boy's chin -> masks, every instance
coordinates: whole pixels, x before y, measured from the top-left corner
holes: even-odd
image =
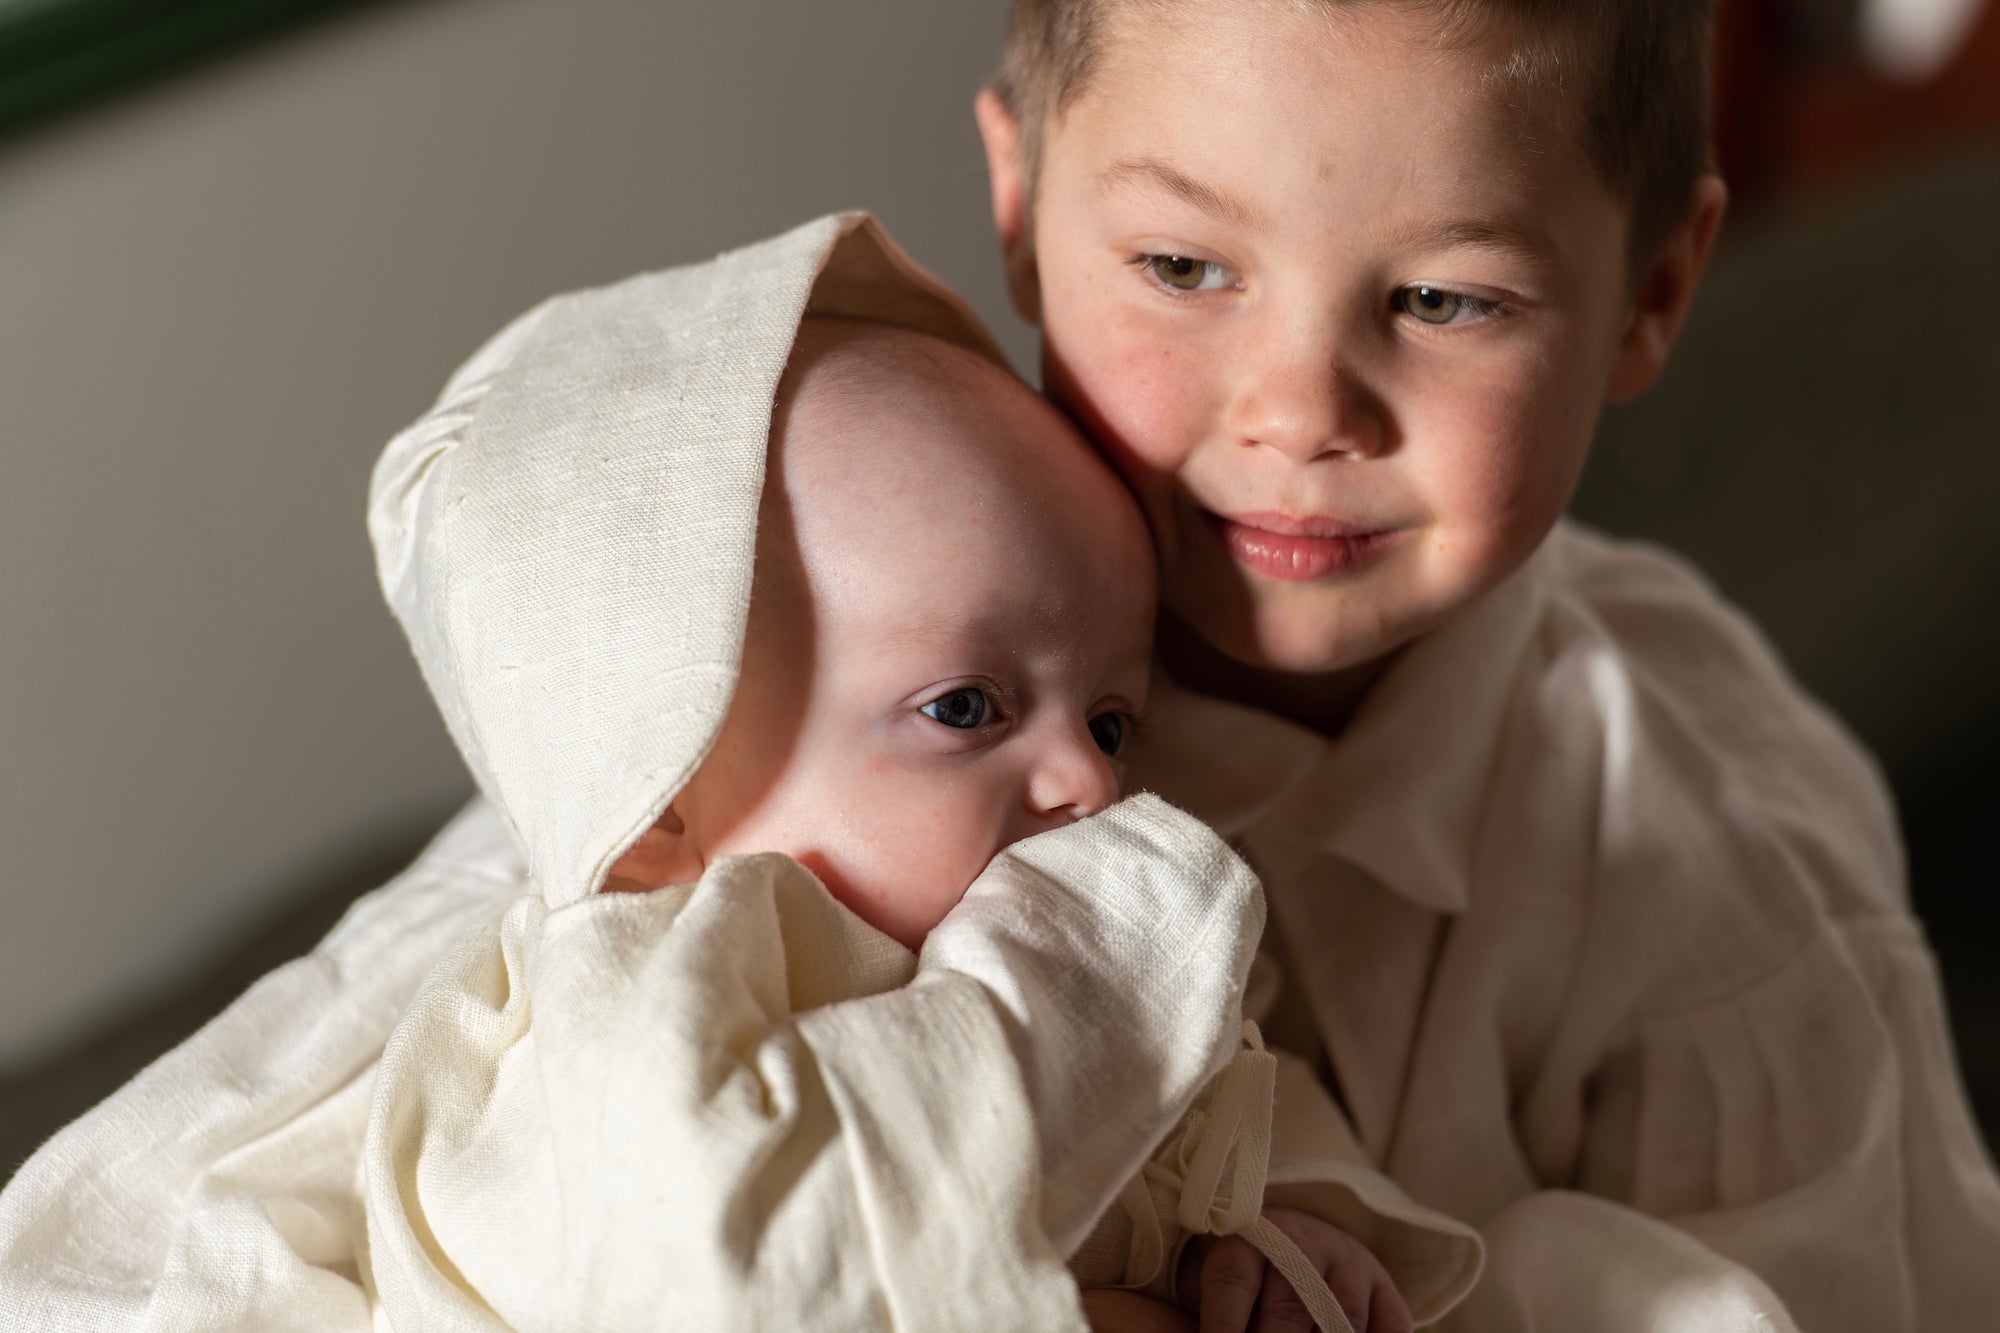
[[[1159,649],[1169,669],[1188,681],[1224,674],[1249,674],[1304,678],[1342,677],[1368,674],[1418,633],[1416,626],[1404,635],[1386,631],[1378,624],[1354,625],[1353,618],[1327,614],[1320,608],[1296,606],[1240,606],[1221,608],[1211,605],[1193,610],[1173,609],[1160,628]]]

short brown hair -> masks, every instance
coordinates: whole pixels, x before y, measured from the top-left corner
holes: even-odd
[[[1583,71],[1582,146],[1591,164],[1630,206],[1634,258],[1647,258],[1686,214],[1695,180],[1711,163],[1712,54],[1715,0],[1313,0],[1329,7],[1371,3],[1419,5],[1437,11],[1447,32],[1476,30],[1482,23],[1507,22],[1530,34],[1524,72],[1529,77],[1552,81],[1573,65]],[[1045,127],[1086,90],[1099,49],[1103,20],[1111,5],[1142,0],[1012,0],[1003,64],[992,85],[1020,125],[1024,175],[1032,189]]]

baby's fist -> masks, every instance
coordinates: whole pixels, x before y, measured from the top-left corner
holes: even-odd
[[[1194,1238],[1184,1249],[1177,1278],[1181,1303],[1197,1315],[1200,1333],[1313,1333],[1315,1321],[1289,1282],[1253,1246],[1239,1236]],[[1268,1206],[1263,1215],[1297,1246],[1325,1282],[1357,1333],[1411,1333],[1413,1322],[1407,1307],[1379,1260],[1361,1243],[1326,1221],[1291,1209]]]

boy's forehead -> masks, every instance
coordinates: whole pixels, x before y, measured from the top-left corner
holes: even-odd
[[[1335,6],[1312,0],[1249,0],[1242,4],[1179,0],[1154,23],[1152,5],[1118,5],[1102,36],[1101,58],[1082,94],[1049,125],[1041,156],[1042,187],[1086,190],[1100,196],[1145,192],[1188,207],[1240,233],[1264,229],[1287,200],[1316,211],[1315,191],[1379,186],[1370,225],[1442,246],[1478,235],[1525,252],[1539,239],[1529,221],[1550,188],[1601,190],[1563,99],[1551,85],[1524,75],[1516,38],[1502,27],[1474,30],[1432,15],[1436,6],[1373,0]]]
[[[1400,86],[1408,119],[1420,123],[1448,90],[1473,107],[1494,136],[1518,141],[1538,155],[1556,153],[1579,172],[1589,167],[1583,145],[1580,78],[1546,78],[1551,36],[1506,13],[1501,6],[1412,0],[1104,0],[1089,79],[1046,126],[1056,135],[1078,104],[1095,104],[1098,110],[1140,100],[1177,108],[1188,118],[1216,127],[1252,118],[1286,79],[1308,78],[1315,97],[1338,105],[1374,76],[1389,76]]]
[[[1483,60],[1496,78],[1529,73],[1526,52],[1551,50],[1572,32],[1559,7],[1541,6],[1548,18],[1535,22],[1517,0],[1239,0],[1099,0],[1092,8],[1090,76],[1075,92],[1085,91],[1100,71],[1122,65],[1143,70],[1176,53],[1195,51],[1209,57],[1242,57],[1241,69],[1251,80],[1241,91],[1251,93],[1260,70],[1256,56],[1214,38],[1226,28],[1240,38],[1245,31],[1279,34],[1294,45],[1338,48],[1372,35],[1391,37],[1414,54],[1444,65]]]

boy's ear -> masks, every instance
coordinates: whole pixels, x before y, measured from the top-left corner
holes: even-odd
[[[1003,256],[1009,295],[1016,310],[1028,321],[1039,324],[1039,278],[1035,260],[1018,121],[994,87],[987,86],[976,95],[974,109],[988,164],[994,221]]]
[[[1728,194],[1722,178],[1712,173],[1699,177],[1691,194],[1688,212],[1659,249],[1649,266],[1638,275],[1633,304],[1607,386],[1606,397],[1615,402],[1638,397],[1658,379],[1687,317],[1726,209]]]

